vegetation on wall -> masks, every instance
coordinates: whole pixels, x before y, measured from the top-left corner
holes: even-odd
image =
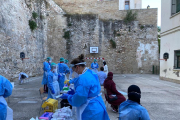
[[[36,29],[37,27],[37,25],[35,21],[31,20],[29,20],[29,24],[30,28],[32,31]]]
[[[125,18],[124,17],[124,21],[126,24],[136,20],[137,16],[137,15],[136,11],[134,14],[132,11],[133,10],[128,10]]]
[[[70,31],[64,31],[64,35],[63,38],[68,39],[70,39]]]
[[[110,43],[112,47],[112,48],[116,48],[116,42],[115,41],[111,39],[110,42]]]
[[[144,29],[144,26],[142,25],[141,24],[140,29]]]
[[[72,26],[72,24],[70,23],[68,23],[68,27]]]
[[[117,36],[121,36],[120,32],[119,34],[118,32]]]
[[[115,30],[113,32],[114,37],[117,36],[121,36],[121,34]]]
[[[35,21],[38,16],[38,15],[35,11],[34,13],[33,11],[31,20],[29,20],[29,26],[32,32],[33,31],[37,28],[37,23]]]
[[[35,20],[38,16],[39,15],[35,12],[34,13],[33,11],[32,16]]]

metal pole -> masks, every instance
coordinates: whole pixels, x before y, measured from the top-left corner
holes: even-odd
[[[152,70],[152,74],[154,74],[154,66],[153,64]]]

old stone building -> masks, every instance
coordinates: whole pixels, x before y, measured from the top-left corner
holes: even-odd
[[[119,11],[118,0],[107,1],[87,0],[40,0],[27,0],[23,1],[15,0],[3,0],[2,4],[0,4],[0,43],[1,49],[0,54],[1,58],[0,63],[0,74],[12,80],[16,78],[20,72],[25,72],[31,76],[42,75],[42,64],[47,56],[51,56],[54,62],[59,62],[59,57],[64,57],[70,60],[70,61],[82,53],[87,57],[98,57],[105,58],[109,67],[109,71],[116,73],[150,73],[153,65],[158,65],[158,53],[157,30],[157,9],[143,9],[131,10],[137,13],[137,19],[134,21],[126,24],[123,20],[127,13],[125,10]],[[99,54],[90,54],[90,47],[94,47],[94,46],[99,48]],[[34,31],[30,29],[29,20],[34,21],[37,25],[37,27]],[[20,52],[24,52],[28,59],[20,60]],[[93,60],[87,60],[88,67]],[[35,19],[32,13],[36,13],[38,15]],[[97,62],[102,66],[102,60]],[[116,43],[116,47],[112,45]],[[12,9],[5,9],[10,8]]]

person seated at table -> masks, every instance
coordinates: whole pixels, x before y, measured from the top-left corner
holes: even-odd
[[[119,107],[119,120],[150,120],[150,118],[147,110],[140,104],[141,92],[140,88],[139,87],[135,85],[131,85],[130,87],[129,85],[128,92],[128,100],[122,103],[121,104]]]
[[[126,99],[122,94],[117,91],[116,86],[113,80],[113,73],[111,72],[109,72],[107,77],[105,81],[104,80],[104,85],[105,97],[109,104],[111,104],[111,107],[114,112],[118,112],[118,107],[121,103],[125,101]]]
[[[99,81],[101,86],[103,86],[104,82],[104,81],[107,77],[106,72],[105,74],[104,69],[105,68],[101,67],[99,72],[97,73],[98,75]]]
[[[47,99],[52,98],[52,99],[56,99],[56,96],[60,94],[60,90],[58,80],[57,65],[55,63],[51,63],[51,70],[48,74],[48,82],[47,83],[49,91],[48,89],[48,95]]]

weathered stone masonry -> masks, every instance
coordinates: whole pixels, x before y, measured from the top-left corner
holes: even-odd
[[[79,55],[79,54],[84,53],[86,57],[104,57],[109,67],[109,70],[115,73],[147,73],[151,72],[151,65],[158,65],[158,54],[157,31],[156,27],[157,25],[157,9],[140,10],[136,10],[138,14],[137,19],[138,20],[126,25],[122,20],[122,16],[126,15],[126,11],[117,11],[115,14],[116,17],[109,17],[103,18],[96,14],[65,14],[61,8],[51,0],[28,0],[24,1],[14,0],[3,0],[0,6],[0,48],[1,46],[0,54],[1,58],[0,63],[0,74],[11,80],[17,79],[19,72],[25,72],[31,76],[42,75],[42,64],[47,56],[51,56],[54,62],[58,63],[61,56],[71,60]],[[32,12],[35,11],[40,16],[34,21],[38,24],[37,30],[31,31],[27,22],[32,18]],[[90,54],[89,46],[99,46],[99,54]],[[30,58],[22,61],[19,56],[20,52],[25,52],[26,58]],[[112,48],[110,40],[116,41],[116,48]],[[89,67],[92,60],[87,60],[87,64]],[[102,65],[102,61],[98,61],[101,67]]]

